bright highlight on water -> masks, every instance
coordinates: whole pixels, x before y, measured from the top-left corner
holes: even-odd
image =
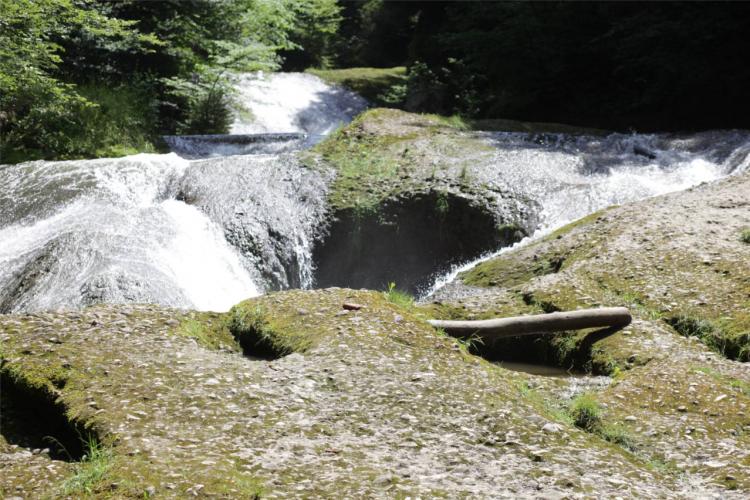
[[[317,226],[323,220],[328,180],[323,174],[300,168],[293,153],[344,125],[365,108],[365,102],[353,93],[328,85],[311,74],[240,75],[238,83],[239,104],[231,134],[288,133],[299,134],[236,144],[196,139],[171,142],[182,155],[137,155],[116,159],[51,162],[39,161],[0,167],[0,313],[81,307],[94,303],[150,302],[204,310],[225,310],[239,301],[274,288],[315,286],[311,254]],[[704,132],[685,136],[614,134],[604,137],[514,133],[485,133],[487,143],[496,150],[493,166],[477,174],[499,180],[511,191],[539,203],[540,234],[602,208],[686,188],[750,168],[750,136],[745,132]],[[474,264],[469,263],[438,279],[433,289],[452,279],[458,271]],[[291,274],[276,260],[293,261],[295,272]]]

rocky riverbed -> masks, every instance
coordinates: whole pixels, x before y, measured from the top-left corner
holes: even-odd
[[[495,135],[470,131],[448,118],[372,109],[312,149],[278,157],[234,157],[183,164],[178,158],[135,158],[132,162],[164,162],[175,198],[157,204],[199,229],[213,222],[274,289],[317,282],[326,289],[276,292],[242,302],[225,314],[140,304],[100,304],[81,309],[0,315],[0,493],[7,498],[140,498],[479,497],[483,498],[694,497],[747,498],[750,488],[750,246],[743,235],[750,227],[750,176],[743,162],[743,134],[722,134],[729,141],[708,156],[722,171],[704,173],[706,161],[689,155],[703,147],[697,138],[675,153],[669,149],[680,139],[651,137],[655,153],[634,153],[624,138]],[[627,177],[650,167],[661,182],[676,171],[732,176],[684,191],[603,210],[479,264],[418,305],[398,293],[332,287],[385,288],[389,279],[414,290],[450,265],[520,239],[576,188],[593,192],[576,214],[602,202],[582,168],[600,175],[626,157],[617,175]],[[448,338],[425,323],[428,318],[477,319],[601,306],[628,306],[635,321],[620,331],[591,331],[496,342]],[[5,288],[14,294],[33,290],[55,263],[37,259],[29,272]],[[573,378],[518,372],[516,363],[540,364],[576,373]],[[188,248],[219,232],[186,232],[175,252]],[[40,310],[9,294],[0,304],[7,311]],[[191,290],[214,300],[215,274]],[[105,162],[86,174],[121,171]],[[156,289],[122,299],[151,301]],[[78,290],[63,279],[55,287],[77,296]],[[679,157],[654,167],[649,162],[660,155]],[[113,300],[105,293],[94,293],[90,302]],[[164,292],[182,293],[163,281]],[[623,199],[647,196],[631,191]],[[22,207],[9,198],[5,207]]]
[[[268,498],[323,497],[578,497],[745,498],[750,488],[750,369],[728,351],[720,352],[708,337],[682,335],[671,318],[678,314],[715,325],[712,335],[728,338],[742,331],[747,310],[749,246],[738,235],[750,222],[750,176],[745,174],[688,191],[606,210],[470,271],[432,303],[414,306],[379,292],[343,289],[277,292],[243,302],[226,314],[202,313],[143,305],[99,305],[79,311],[0,316],[3,395],[0,490],[6,498],[77,497],[86,494],[114,498],[149,497]],[[636,316],[632,325],[614,334],[582,333],[563,342],[543,341],[548,361],[600,373],[596,377],[552,378],[511,371],[474,354],[503,357],[491,348],[445,337],[425,324],[427,316],[473,317],[600,305],[628,305]],[[572,407],[584,391],[597,407],[596,426],[581,426]],[[89,436],[94,447],[74,449],[74,433]]]

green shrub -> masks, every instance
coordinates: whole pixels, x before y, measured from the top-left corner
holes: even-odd
[[[637,451],[637,444],[632,436],[624,426],[615,424],[616,425],[602,425],[596,430],[597,434],[607,441],[621,446],[626,449],[632,452]]]
[[[601,408],[599,404],[593,396],[589,394],[582,394],[573,400],[570,407],[569,412],[573,421],[574,425],[582,429],[592,432],[597,429],[601,422]]]
[[[155,150],[150,138],[153,133],[156,113],[151,101],[146,95],[147,89],[141,88],[137,82],[132,85],[112,87],[101,84],[90,84],[70,87],[71,96],[64,100],[44,93],[37,95],[37,100],[27,113],[17,117],[3,137],[0,163],[9,163],[37,159],[67,159],[120,156],[140,152],[151,152]]]
[[[740,234],[740,241],[747,244],[750,244],[750,227],[746,229],[742,230]]]

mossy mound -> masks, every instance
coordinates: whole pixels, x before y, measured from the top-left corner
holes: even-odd
[[[430,115],[409,113],[393,109],[377,108],[362,113],[351,123],[333,134],[314,148],[313,153],[318,155],[338,173],[331,189],[330,199],[333,210],[352,209],[362,211],[375,210],[385,200],[421,193],[436,192],[459,195],[472,200],[499,214],[511,215],[511,208],[522,211],[516,206],[529,200],[517,200],[500,184],[494,184],[478,174],[491,166],[494,150],[480,134],[468,131],[462,120]]]
[[[646,460],[581,429],[530,387],[530,377],[500,368],[467,353],[464,345],[428,327],[419,308],[390,302],[394,294],[340,289],[276,293],[241,303],[226,315],[184,312],[152,306],[100,306],[76,312],[0,317],[3,373],[52,387],[67,416],[98,432],[100,442],[83,462],[59,465],[44,454],[19,449],[0,438],[0,490],[4,495],[124,498],[201,496],[211,498],[370,497],[629,495],[665,497],[720,492],[711,486],[680,482],[669,474],[653,468]],[[252,358],[252,341],[241,347],[245,334],[262,339],[282,356],[270,361]],[[21,472],[31,465],[46,472],[33,477]]]
[[[468,131],[462,121],[431,115],[414,114],[392,109],[373,109],[364,113],[303,156],[310,165],[335,170],[336,176],[329,190],[328,233],[317,244],[314,256],[320,286],[337,286],[383,288],[392,280],[410,291],[416,291],[428,284],[429,279],[457,264],[517,241],[535,227],[537,207],[534,202],[510,191],[496,172],[493,149],[482,134]]]

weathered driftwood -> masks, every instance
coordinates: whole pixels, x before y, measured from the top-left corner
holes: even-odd
[[[623,307],[613,307],[581,310],[534,315],[471,321],[429,320],[430,324],[436,328],[441,328],[451,335],[459,337],[468,337],[472,335],[489,338],[510,337],[524,335],[542,334],[587,328],[606,327],[623,327],[629,324],[632,319],[628,309]]]

